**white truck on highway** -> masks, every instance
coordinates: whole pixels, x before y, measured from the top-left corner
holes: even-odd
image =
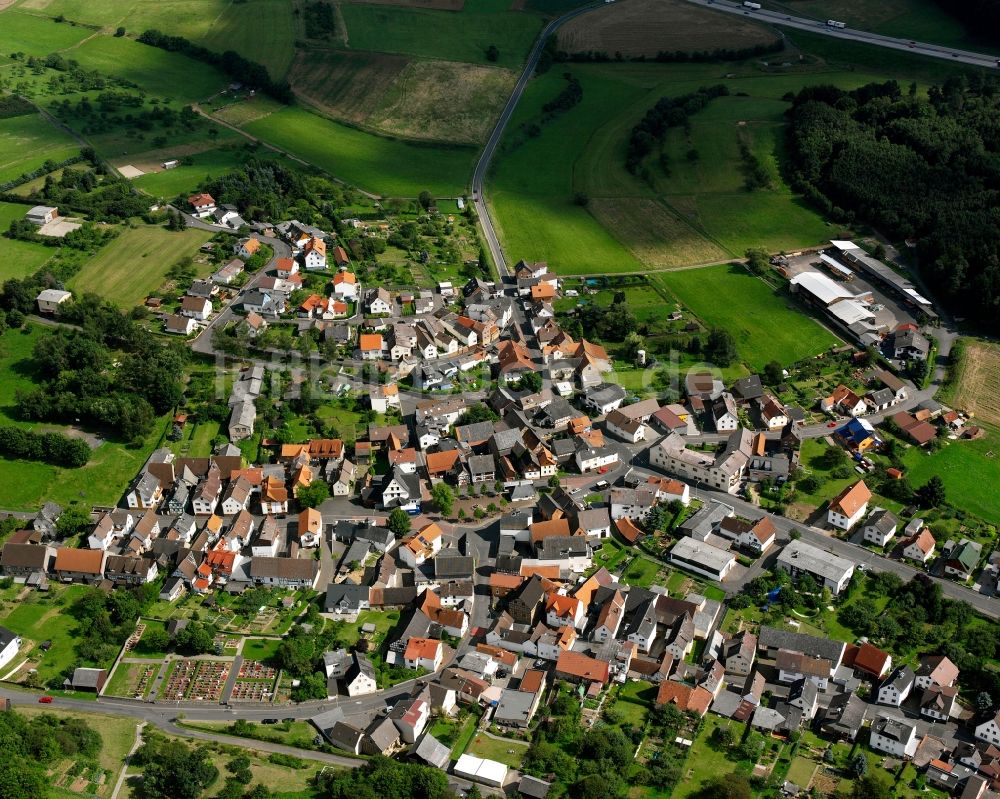
[[[828,27],[841,29],[846,28],[846,23],[844,22],[831,19],[828,19],[826,23]]]
[[[743,6],[751,10],[757,10],[761,9],[761,4],[756,2],[750,2],[750,0],[744,0]]]

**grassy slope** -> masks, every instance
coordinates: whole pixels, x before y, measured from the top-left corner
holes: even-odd
[[[323,118],[294,105],[244,126],[248,132],[315,164],[341,179],[367,190],[391,196],[414,197],[425,188],[438,196],[457,196],[465,191],[476,152],[470,148],[448,148],[417,145],[377,136]]]
[[[20,52],[46,54],[50,52],[72,46],[91,34],[91,30],[66,23],[60,23],[30,15],[14,9],[8,9],[3,14],[0,29],[0,53]]]
[[[522,64],[541,25],[541,18],[531,13],[509,13],[509,3],[503,5],[472,0],[459,12],[453,12],[375,5],[343,3],[340,9],[346,23],[348,39],[351,49],[398,53],[425,58],[436,58],[474,63],[488,63],[484,53],[491,44],[500,49],[497,65],[516,68]]]
[[[0,281],[13,277],[19,278],[32,274],[51,257],[53,251],[44,245],[7,239],[3,239],[0,243],[0,251],[3,255],[0,259]],[[22,219],[29,206],[10,203],[0,203],[0,231],[7,230],[12,219]]]
[[[557,69],[550,71],[530,84],[508,128],[504,151],[498,154],[488,192],[495,219],[510,259],[547,260],[555,269],[580,274],[643,270],[643,265],[635,258],[583,208],[573,202],[574,172],[577,163],[587,150],[590,136],[600,119],[612,119],[645,93],[641,87],[624,85],[598,70],[573,70],[584,85],[583,99],[578,105],[546,125],[541,136],[513,145],[518,127],[538,118],[542,105],[558,95],[566,83]]]
[[[858,46],[842,47],[821,36],[789,32],[794,41],[830,60],[833,67],[818,65],[787,73],[767,73],[758,64],[632,64],[560,65],[531,83],[505,138],[506,151],[498,154],[489,188],[496,218],[511,257],[547,258],[557,270],[572,274],[637,271],[636,258],[592,217],[571,203],[574,190],[595,198],[644,198],[659,195],[691,225],[696,237],[685,235],[681,246],[697,253],[697,235],[738,257],[747,247],[761,245],[775,251],[819,243],[833,234],[821,218],[791,193],[777,168],[782,149],[784,94],[806,85],[829,82],[848,87],[891,77],[923,81],[951,74],[955,65]],[[666,143],[672,166],[669,178],[653,163],[654,187],[637,180],[624,169],[625,150],[632,127],[660,96],[680,94],[722,81],[734,94],[717,100],[693,118],[690,140],[679,131],[672,131]],[[542,103],[558,95],[567,68],[582,81],[584,98],[578,106],[542,127],[541,135],[514,146],[520,124],[538,119]],[[751,193],[744,191],[737,132],[747,133],[753,149],[772,172],[773,189]],[[665,241],[667,255],[652,261],[666,264],[676,263]],[[685,154],[694,147],[701,159],[691,164]]]
[[[1000,486],[1000,466],[996,454],[1000,446],[1000,434],[996,429],[986,427],[987,436],[974,441],[948,441],[938,452],[928,453],[915,447],[909,448],[904,460],[910,484],[918,488],[936,474],[944,483],[948,501],[957,507],[977,515],[990,522],[1000,522],[1000,497],[995,490],[983,490],[984,486]]]
[[[804,313],[782,292],[777,292],[762,280],[752,276],[742,267],[722,266],[666,273],[657,276],[660,282],[709,326],[725,327],[733,334],[740,357],[752,368],[759,369],[772,360],[787,364],[820,352],[836,344],[838,339]]]
[[[41,166],[45,161],[50,160],[58,163],[79,153],[80,147],[70,136],[50,124],[38,114],[31,114],[22,116],[0,119],[0,182],[5,182],[16,178]]]
[[[144,226],[124,230],[121,235],[97,253],[70,281],[70,288],[77,291],[89,291],[101,294],[124,308],[131,308],[140,303],[153,291],[161,285],[167,272],[181,257],[192,254],[212,236],[210,232],[190,228],[180,233],[167,231],[160,226]]]
[[[238,147],[230,147],[207,150],[190,156],[192,163],[188,165],[180,165],[174,169],[149,173],[133,180],[133,184],[151,195],[169,199],[179,194],[194,190],[207,176],[213,178],[221,175],[241,165],[250,158],[285,160],[286,157],[264,148],[251,152]]]
[[[244,56],[263,64],[273,79],[286,75],[294,56],[294,20],[291,0],[251,0],[242,4],[228,3],[221,15],[216,18],[202,44],[216,51],[234,50]]]

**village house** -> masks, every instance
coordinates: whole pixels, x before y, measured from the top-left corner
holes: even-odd
[[[895,536],[898,526],[898,520],[890,511],[876,507],[866,520],[863,527],[863,539],[880,547],[885,547]]]
[[[49,288],[40,292],[36,298],[36,303],[40,314],[47,315],[57,315],[61,312],[61,307],[72,299],[72,293],[64,290]]]
[[[854,572],[854,563],[799,539],[791,541],[778,556],[777,566],[795,577],[804,574],[810,575],[821,588],[828,588],[835,597],[848,585]]]
[[[865,516],[872,495],[865,482],[863,480],[846,487],[830,501],[828,509],[827,522],[832,526],[845,530],[849,530]]]

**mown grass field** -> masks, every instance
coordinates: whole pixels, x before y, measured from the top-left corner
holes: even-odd
[[[180,232],[170,232],[159,226],[142,226],[125,230],[114,240],[102,249],[74,276],[69,285],[71,290],[98,293],[126,309],[142,303],[146,297],[163,283],[167,272],[181,257],[193,255],[201,245],[213,236],[209,231],[190,229]]]
[[[984,487],[1000,485],[1000,433],[995,427],[985,427],[986,435],[980,439],[969,441],[946,441],[938,452],[929,453],[913,446],[909,449],[904,459],[910,484],[918,488],[936,474],[943,481],[948,502],[993,523],[1000,523],[1000,495],[994,490],[984,490]]]
[[[166,420],[162,419],[141,448],[134,449],[116,442],[105,441],[93,451],[89,463],[78,469],[66,469],[38,462],[0,459],[0,483],[3,487],[2,505],[5,509],[22,510],[37,510],[47,499],[66,506],[75,502],[115,506],[127,484],[135,475],[164,433]],[[33,388],[32,350],[35,342],[45,331],[39,326],[28,325],[24,330],[9,330],[0,335],[0,424],[16,424],[27,428],[61,430],[66,428],[50,424],[27,424],[19,420],[16,413],[16,394],[18,389],[27,390]]]
[[[53,250],[41,244],[7,239],[3,239],[0,248],[2,255],[0,259],[0,282],[9,278],[21,278],[35,273],[53,254]],[[22,219],[30,206],[13,203],[0,203],[0,232],[6,231],[13,220]]]
[[[394,53],[431,59],[441,59],[486,65],[486,50],[493,44],[499,49],[499,56],[495,65],[516,68],[522,64],[543,21],[536,14],[511,12],[510,4],[477,0],[466,3],[462,11],[445,11],[344,2],[340,9],[346,25],[350,49]]]
[[[716,13],[680,0],[631,0],[627,3],[607,5],[583,16],[575,18],[559,29],[557,36],[560,49],[570,53],[603,52],[613,57],[617,52],[628,58],[639,56],[654,57],[660,52],[685,51],[710,51],[720,48],[739,49],[774,43],[778,36],[774,30],[749,18],[729,17],[723,27]]]
[[[125,38],[99,36],[86,41],[66,55],[79,61],[82,66],[133,81],[151,95],[189,103],[203,100],[228,86],[229,79],[213,67],[176,53],[169,52]]]
[[[66,23],[57,23],[52,20],[33,15],[14,8],[10,8],[3,12],[0,28],[0,51],[5,55],[12,52],[22,52],[41,55],[73,46],[94,32],[90,29]]]
[[[40,115],[34,114],[0,119],[0,183],[14,179],[41,166],[45,161],[50,160],[58,163],[79,153],[80,147],[69,135],[50,124]]]
[[[753,369],[760,369],[772,359],[785,365],[818,353],[838,343],[836,337],[799,309],[783,290],[777,291],[764,281],[749,274],[742,266],[721,265],[707,268],[678,271],[656,276],[657,281],[710,327],[722,327],[728,329],[734,337],[739,357]]]
[[[363,189],[388,196],[415,197],[424,189],[437,196],[458,196],[465,192],[476,153],[473,148],[447,147],[415,144],[379,136],[328,120],[297,106],[292,106],[244,125],[246,131],[322,168],[331,174]]]

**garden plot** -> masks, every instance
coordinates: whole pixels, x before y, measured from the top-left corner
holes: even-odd
[[[252,702],[270,702],[274,700],[278,670],[260,661],[249,660],[242,663],[230,697],[230,701]]]
[[[219,701],[232,665],[231,661],[196,659],[177,660],[167,677],[162,695],[162,699],[176,701]]]

